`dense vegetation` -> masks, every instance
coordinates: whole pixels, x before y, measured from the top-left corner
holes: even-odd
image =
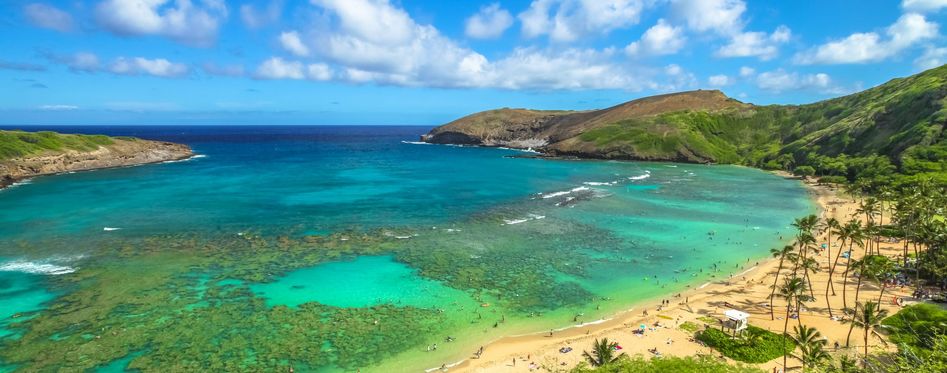
[[[937,305],[921,303],[906,307],[882,322],[890,332],[889,338],[892,342],[897,343],[900,347],[918,355],[927,355],[936,345],[939,336],[947,334],[947,310]]]
[[[908,78],[896,79],[877,87],[848,96],[801,106],[740,106],[711,111],[705,110],[681,111],[627,119],[588,130],[579,136],[580,140],[592,144],[602,152],[619,152],[647,159],[679,159],[681,154],[708,162],[744,164],[767,169],[799,170],[834,182],[861,180],[870,186],[907,184],[922,178],[932,178],[947,185],[947,139],[943,128],[947,118],[945,103],[947,92],[947,65]]]
[[[761,369],[739,365],[732,365],[720,360],[709,357],[696,358],[692,357],[681,358],[677,357],[668,357],[646,360],[640,356],[627,359],[621,359],[611,364],[598,367],[590,367],[586,365],[581,365],[571,371],[575,373],[584,373],[588,372],[605,373],[662,373],[666,372],[685,373],[762,373]]]
[[[20,157],[52,151],[56,152],[66,150],[89,151],[94,150],[102,146],[113,144],[113,139],[103,135],[83,135],[63,134],[47,131],[34,132],[16,131],[0,131],[0,160]]]
[[[778,334],[750,325],[742,338],[735,338],[718,329],[708,328],[696,334],[696,338],[728,357],[738,361],[750,363],[764,363],[784,355],[785,351],[791,351],[796,347],[791,340]]]

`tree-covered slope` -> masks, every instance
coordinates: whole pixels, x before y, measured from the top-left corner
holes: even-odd
[[[859,93],[806,105],[784,105],[754,106],[728,98],[719,91],[695,91],[644,98],[606,109],[586,112],[545,112],[517,110],[534,114],[524,121],[518,120],[506,109],[474,114],[433,130],[423,140],[444,144],[460,138],[467,144],[498,145],[514,145],[525,140],[542,144],[541,149],[552,155],[570,155],[593,158],[676,161],[710,163],[733,163],[772,168],[795,168],[806,164],[820,175],[847,176],[869,166],[896,169],[907,175],[946,173],[947,140],[943,128],[946,121],[947,69],[946,65],[909,77],[897,79]],[[492,120],[500,113],[504,120]],[[489,134],[484,136],[483,128],[489,128]]]

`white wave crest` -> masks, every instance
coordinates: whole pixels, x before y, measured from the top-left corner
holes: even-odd
[[[619,182],[617,181],[614,181],[610,182],[583,182],[584,185],[593,186],[611,186],[615,185]]]
[[[13,261],[1,264],[0,267],[0,271],[50,275],[61,275],[75,272],[77,268],[66,266],[58,265],[47,263],[39,263],[27,261]]]
[[[576,192],[585,191],[590,190],[590,188],[583,186],[582,187],[578,187],[565,191],[554,192],[552,193],[542,195],[542,198],[545,199],[558,197],[570,194]]]
[[[433,144],[425,142],[419,141],[406,141],[402,140],[401,143],[405,144],[420,145],[433,145]]]
[[[628,177],[629,180],[635,180],[633,181],[643,180],[648,178],[652,176],[651,175],[650,171],[645,171],[645,173],[641,175],[636,176]]]
[[[103,231],[114,231],[119,230],[122,228],[114,227],[105,227],[104,226]]]

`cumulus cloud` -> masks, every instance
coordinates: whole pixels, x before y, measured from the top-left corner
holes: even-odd
[[[496,38],[502,35],[513,23],[513,16],[506,10],[501,8],[499,2],[480,8],[480,11],[466,20],[465,29],[465,34],[469,37],[479,39],[487,39]]]
[[[286,50],[294,55],[302,57],[309,55],[309,50],[302,41],[298,32],[294,31],[287,32],[282,32],[279,37],[280,45]]]
[[[947,0],[902,0],[902,8],[909,11],[924,12],[935,12],[947,6]]]
[[[443,35],[431,25],[419,24],[404,11],[387,0],[310,0],[321,9],[324,16],[307,29],[298,31],[300,43],[309,50],[308,62],[283,60],[275,57],[263,62],[254,75],[262,79],[301,79],[322,80],[333,79],[357,83],[452,88],[549,89],[642,89],[652,72],[615,63],[615,49],[537,48],[516,48],[508,55],[493,61]]]
[[[304,79],[319,80],[331,80],[332,74],[330,67],[325,64],[314,64],[306,65],[299,61],[290,61],[277,57],[272,57],[261,64],[257,69],[254,77],[258,79],[285,79],[300,80]]]
[[[252,3],[248,3],[241,5],[239,9],[241,18],[244,24],[250,28],[260,28],[278,21],[283,11],[284,1],[282,0],[271,0],[265,8],[261,9],[256,8]]]
[[[733,79],[726,75],[721,74],[719,75],[713,75],[708,78],[708,84],[717,87],[721,87],[729,85],[733,83]]]
[[[671,25],[663,19],[659,19],[655,25],[650,28],[644,33],[639,41],[633,42],[626,47],[626,52],[630,55],[662,55],[673,54],[677,52],[684,46],[686,39],[682,28]]]
[[[42,55],[51,62],[67,66],[73,73],[86,72],[91,73],[101,70],[101,65],[98,56],[93,53],[85,52],[81,52],[73,54],[64,55],[48,52],[43,52]]]
[[[941,47],[940,48],[928,47],[921,56],[914,60],[914,65],[923,70],[935,68],[941,66],[947,62],[947,48]]]
[[[885,30],[885,38],[874,32],[852,34],[841,40],[832,41],[796,55],[793,60],[799,64],[841,64],[874,62],[883,60],[895,55],[919,42],[930,39],[937,36],[939,27],[937,23],[927,21],[924,16],[916,13],[909,13],[903,15],[893,24]]]
[[[850,90],[845,89],[834,84],[830,76],[824,73],[808,74],[801,74],[793,72],[788,72],[782,69],[760,73],[756,78],[756,84],[760,89],[777,93],[786,91],[801,90],[807,90],[827,94],[837,94],[848,93]]]
[[[174,63],[162,58],[154,59],[148,59],[140,57],[127,58],[123,57],[119,57],[108,67],[108,71],[115,74],[124,75],[150,75],[160,77],[166,77],[170,78],[183,76],[188,74],[189,70],[186,65],[179,63]]]
[[[753,76],[755,73],[755,69],[752,68],[747,66],[744,66],[739,69],[739,75],[744,78]]]
[[[742,15],[746,10],[746,4],[741,0],[672,0],[672,12],[678,17],[684,20],[690,29],[700,32],[706,32],[710,31],[725,35],[730,35],[741,31],[744,26]]]
[[[757,57],[762,60],[770,60],[778,55],[778,46],[790,40],[791,32],[789,28],[785,26],[779,26],[773,33],[767,34],[764,32],[743,32],[733,35],[730,42],[717,50],[716,55],[722,57]]]
[[[562,42],[574,41],[584,36],[595,34],[606,34],[616,29],[624,28],[638,23],[641,14],[645,6],[645,0],[533,0],[528,9],[517,16],[521,21],[523,35],[530,38],[548,34],[550,40]]]
[[[32,3],[24,6],[24,13],[28,21],[35,26],[54,30],[62,32],[69,32],[75,30],[75,24],[73,18],[70,14],[55,7],[49,5],[38,3]]]
[[[680,66],[676,64],[669,64],[663,68],[664,81],[653,80],[648,82],[648,88],[659,91],[666,91],[664,92],[677,91],[693,88],[697,86],[697,79],[693,74],[685,70]]]
[[[133,0],[104,0],[95,7],[95,18],[99,25],[114,33],[125,36],[154,35],[164,36],[191,46],[209,46],[214,44],[220,25],[227,16],[228,11],[223,0],[201,0],[196,3],[190,0]]]

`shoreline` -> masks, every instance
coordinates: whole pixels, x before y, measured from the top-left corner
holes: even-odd
[[[29,184],[32,179],[45,176],[51,176],[81,172],[88,172],[111,169],[140,166],[153,164],[181,162],[203,157],[203,155],[194,153],[190,147],[171,143],[158,143],[167,146],[185,147],[184,153],[172,154],[155,154],[165,151],[157,149],[139,154],[149,158],[139,161],[132,161],[127,163],[113,164],[98,166],[69,168],[69,165],[65,165],[62,169],[29,173],[11,174],[0,175],[0,191],[15,186]],[[0,166],[5,162],[12,164],[13,167],[18,167],[17,162],[30,162],[36,160],[26,159],[16,159],[4,161],[0,161]],[[54,156],[57,157],[66,157],[70,153],[65,153]],[[75,153],[80,155],[89,153]]]
[[[646,350],[652,347],[660,350],[663,355],[684,356],[707,355],[723,357],[713,350],[696,342],[690,333],[679,328],[685,322],[715,327],[699,319],[710,317],[719,319],[725,309],[739,309],[750,314],[750,324],[782,334],[783,317],[771,318],[768,302],[774,273],[779,266],[779,259],[770,257],[748,264],[748,268],[730,277],[707,282],[678,293],[662,295],[671,303],[661,308],[662,299],[649,299],[633,303],[629,309],[599,321],[564,327],[551,335],[542,331],[520,335],[505,336],[484,345],[484,352],[479,358],[472,355],[446,368],[452,372],[520,371],[572,369],[581,361],[581,351],[589,348],[594,339],[603,338],[619,342],[628,355],[653,356]],[[825,314],[827,273],[822,271],[811,275],[816,299],[806,306],[801,315],[804,324],[817,327],[829,341],[843,342],[849,327],[831,319]],[[820,218],[835,217],[842,222],[857,206],[849,199],[840,199],[837,191],[829,186],[812,184],[800,179],[818,210],[817,214]],[[845,268],[836,268],[833,283],[838,292],[830,297],[835,300],[833,310],[841,316],[841,273]],[[640,325],[657,325],[643,335],[633,336],[629,330]],[[761,364],[750,364],[764,370],[782,366],[780,359]],[[889,296],[910,299],[906,293],[894,287],[886,290]],[[873,285],[865,285],[862,290],[867,299],[877,298]],[[889,255],[901,249],[882,244],[882,251]],[[830,265],[832,259],[820,254],[817,258],[821,264]],[[784,307],[778,299],[774,301],[774,309],[777,316]],[[792,178],[787,172],[771,172],[785,178]],[[560,348],[573,348],[570,353],[560,353]],[[826,236],[819,234],[819,243],[826,242]],[[859,255],[857,248],[853,248],[853,259]],[[834,239],[831,249],[840,249]],[[441,368],[430,368],[428,373]]]

